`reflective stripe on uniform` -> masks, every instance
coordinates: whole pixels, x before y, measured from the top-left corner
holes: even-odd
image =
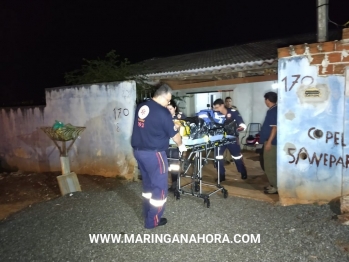
[[[154,218],[154,227],[158,226],[158,224],[159,220],[157,215],[155,215]]]
[[[156,155],[158,159],[158,162],[160,170],[160,174],[164,174],[165,172],[165,164],[162,156],[160,152],[157,152]]]
[[[179,171],[180,167],[178,164],[170,164],[169,171],[173,171],[171,170],[175,171]]]
[[[233,159],[240,159],[244,156],[242,155],[236,157],[232,156]]]
[[[152,195],[152,193],[143,193],[142,191],[142,196],[147,199],[151,199]]]
[[[165,203],[167,200],[167,198],[166,198],[162,200],[158,200],[150,199],[150,204],[154,206],[155,207],[162,207]]]

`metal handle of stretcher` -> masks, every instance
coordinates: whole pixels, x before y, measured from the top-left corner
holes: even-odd
[[[203,143],[202,142],[197,144],[186,145],[186,148],[192,151],[187,158],[187,159],[191,159],[192,156],[196,154],[196,152],[201,152],[205,151],[205,156],[206,156],[205,160],[209,160],[214,161],[223,159],[223,155],[216,155],[216,151],[215,149],[221,146],[228,144],[233,144],[237,142],[236,137],[223,137],[222,139],[218,140],[210,141]],[[174,160],[182,162],[186,161],[185,160],[182,153],[179,158],[168,158],[168,160]],[[214,150],[214,158],[209,158],[208,155],[212,152],[210,151]],[[184,171],[185,174],[189,169],[191,165],[191,162]],[[219,173],[218,173],[218,184],[220,184],[220,178]],[[176,145],[172,145],[171,148],[175,148],[178,146]],[[218,166],[218,172],[219,172],[219,168]],[[178,172],[180,169],[179,167]]]

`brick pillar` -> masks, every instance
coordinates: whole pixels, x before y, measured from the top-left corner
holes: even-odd
[[[342,34],[342,38],[343,42],[349,42],[349,28],[344,28]]]

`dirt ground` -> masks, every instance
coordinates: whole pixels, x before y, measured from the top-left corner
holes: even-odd
[[[35,203],[47,201],[61,196],[57,180],[57,176],[61,175],[61,172],[35,173],[27,173],[26,172],[0,172],[0,220],[6,219],[9,215],[18,211]],[[263,194],[263,186],[268,185],[266,177],[260,167],[258,155],[252,151],[244,153],[244,160],[249,176],[248,180],[241,180],[240,175],[237,171],[235,165],[231,164],[226,166],[227,180],[221,184],[229,191],[229,195],[260,200],[274,203],[278,201],[278,195],[267,195]],[[116,189],[116,187],[122,184],[123,180],[116,178],[108,178],[100,176],[86,175],[77,175],[82,191],[107,191]],[[210,160],[210,164],[204,167],[203,179],[212,183],[217,176],[217,173],[213,165]],[[183,183],[187,182],[183,178]]]
[[[59,172],[39,173],[3,172],[0,175],[0,220],[6,219],[9,215],[18,211],[35,203],[46,201],[62,196],[61,195],[57,180],[57,176],[62,174]],[[115,189],[122,182],[116,178],[106,178],[101,176],[83,175],[78,175],[78,179],[82,190],[87,191],[93,190],[94,191],[106,191]]]

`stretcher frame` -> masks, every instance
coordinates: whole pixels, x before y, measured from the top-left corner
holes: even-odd
[[[205,199],[204,200],[204,205],[205,203],[208,209],[210,206],[210,196],[218,192],[222,192],[224,198],[228,198],[228,191],[220,184],[219,161],[223,159],[223,155],[219,155],[219,147],[229,144],[235,144],[237,141],[235,136],[226,136],[219,139],[211,140],[194,144],[186,145],[187,150],[192,150],[186,158],[182,155],[178,158],[173,158],[169,157],[168,160],[176,160],[180,164],[179,173],[177,180],[177,187],[174,192],[174,195],[178,201],[181,195],[189,195]],[[204,165],[208,164],[209,159],[217,165],[217,184],[209,183],[203,181],[202,173]],[[203,194],[202,186],[213,187],[213,191]],[[181,186],[181,178],[191,178],[191,182]],[[193,173],[189,175],[189,169],[193,164]],[[213,149],[214,154],[214,158],[208,158]],[[178,145],[172,144],[169,148],[176,148]],[[205,153],[205,157],[201,156],[204,151]]]

